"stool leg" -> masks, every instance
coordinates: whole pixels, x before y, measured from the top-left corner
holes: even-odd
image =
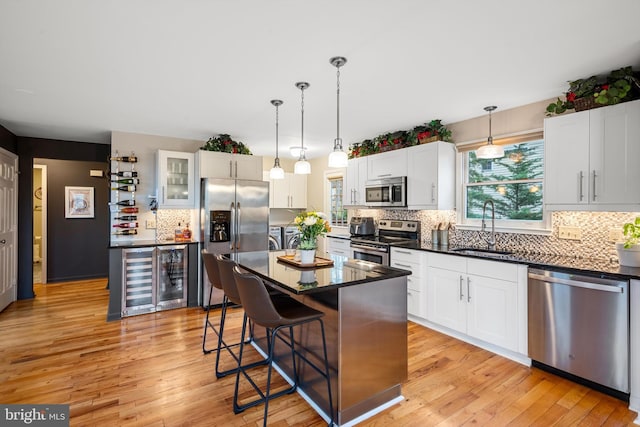
[[[244,375],[244,371],[242,367],[242,360],[245,342],[246,326],[247,321],[247,317],[245,315],[243,322],[238,360],[238,367],[236,370],[236,380],[235,384],[234,393],[233,405],[234,413],[237,414],[243,410],[238,403],[238,396],[240,376],[241,371]]]
[[[325,371],[327,383],[329,403],[330,409],[329,407],[330,413],[330,420],[328,424],[329,426],[333,426],[333,418],[334,414],[332,400],[332,394],[330,380],[330,370],[329,368],[327,351],[324,324],[322,320],[318,319],[319,324],[320,322],[321,333],[323,345],[324,359]]]
[[[222,348],[229,349],[223,338],[224,331],[224,327],[226,322],[226,315],[228,308],[228,299],[226,294],[223,299],[222,311],[221,315],[220,326],[220,330],[218,336],[218,341],[216,359],[215,367],[216,373],[216,377],[220,378],[232,372],[228,371],[224,371],[222,373],[219,369],[220,355],[220,351]]]
[[[204,326],[204,331],[202,345],[202,349],[204,354],[208,354],[214,350],[205,348],[206,343],[207,333],[209,325],[213,331],[219,336],[219,332],[211,322],[210,323],[209,317],[211,309],[211,301],[213,290],[213,286],[211,286],[210,289],[209,297],[205,321]],[[224,300],[223,303],[224,305]]]

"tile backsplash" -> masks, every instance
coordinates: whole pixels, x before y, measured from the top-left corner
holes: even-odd
[[[633,221],[640,213],[626,212],[552,212],[551,225],[551,235],[496,232],[497,249],[504,250],[519,251],[555,255],[571,255],[583,258],[597,258],[610,260],[617,257],[614,242],[610,240],[609,233],[611,229],[621,230],[622,224]],[[452,226],[449,237],[450,245],[461,246],[483,247],[487,244],[482,237],[487,235],[478,231],[457,229],[455,225],[457,217],[456,211],[426,211],[359,209],[349,211],[350,216],[373,216],[376,221],[380,219],[402,219],[419,220],[421,224],[421,239],[424,244],[432,243],[430,230],[437,228],[438,224],[450,222]],[[568,240],[558,238],[560,226],[579,227],[582,235],[580,240]]]

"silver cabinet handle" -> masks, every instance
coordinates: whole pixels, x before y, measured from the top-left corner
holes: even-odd
[[[432,183],[431,190],[432,190],[431,193],[432,193],[431,198],[432,203],[435,203],[435,183]]]
[[[376,175],[379,177],[385,177],[393,175],[389,173],[390,174],[382,174]]]
[[[411,252],[407,251],[404,251],[396,249],[395,252],[402,254],[411,255]]]
[[[162,204],[165,204],[165,187],[163,184],[162,189]]]
[[[579,201],[582,201],[584,197],[583,190],[583,180],[584,176],[583,171],[580,171],[579,174]]]
[[[231,159],[229,162],[229,177],[232,178],[233,176],[233,163]]]
[[[592,201],[596,201],[596,176],[597,178],[596,172],[594,169],[592,173],[593,177],[593,189],[592,193],[593,197],[592,196]]]
[[[404,264],[399,263],[395,263],[395,265],[409,269],[411,269],[411,266]]]
[[[470,279],[467,275],[467,302],[469,302],[471,301],[470,292]]]
[[[464,276],[460,275],[459,280],[459,297],[462,302],[464,296],[462,288],[463,281],[463,277]]]

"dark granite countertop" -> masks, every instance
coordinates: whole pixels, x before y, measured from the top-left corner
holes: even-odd
[[[278,260],[277,257],[285,254],[285,251],[260,251],[256,252],[238,253],[235,260],[240,266],[265,280],[296,294],[303,294],[335,290],[342,287],[355,285],[410,275],[411,272],[370,262],[352,259],[339,255],[324,253],[317,254],[317,256],[333,260],[334,265],[320,268],[299,268]]]
[[[112,242],[110,243],[109,248],[124,248],[122,249],[142,247],[178,245],[193,244],[200,243],[196,241],[184,242],[176,242],[172,240],[164,240],[160,241],[152,240],[122,240],[124,241]]]
[[[526,264],[532,267],[568,270],[578,273],[626,279],[640,279],[640,268],[621,266],[616,260],[610,259],[588,258],[573,256],[568,256],[521,251],[515,251],[511,254],[507,256],[499,258],[488,256],[464,254],[456,251],[457,247],[445,247],[433,246],[430,244],[408,243],[403,244],[393,244],[392,247],[403,247],[409,249],[416,249],[430,252],[485,259],[511,263]]]

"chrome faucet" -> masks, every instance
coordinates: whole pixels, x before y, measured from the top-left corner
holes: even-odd
[[[491,233],[489,238],[484,238],[488,245],[489,250],[496,250],[495,229],[495,206],[493,201],[489,199],[486,199],[483,205],[482,222],[481,230],[483,233],[486,229],[485,214],[487,205],[490,204],[491,206]]]

